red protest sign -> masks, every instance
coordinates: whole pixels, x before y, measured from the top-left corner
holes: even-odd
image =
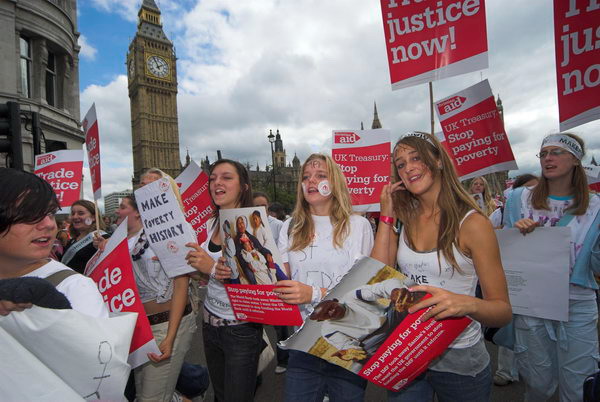
[[[577,126],[600,118],[600,24],[600,3],[594,0],[584,1],[576,1],[554,0],[554,22],[556,66],[560,131],[564,131]]]
[[[128,363],[134,368],[148,361],[147,353],[161,354],[156,343],[146,314],[138,292],[134,277],[127,239],[127,219],[114,231],[103,252],[98,252],[90,261],[86,267],[85,274],[94,280],[110,312],[134,312],[138,315],[130,347]]]
[[[196,234],[198,244],[202,244],[207,238],[206,224],[212,215],[214,210],[208,187],[209,183],[208,177],[193,160],[189,165],[175,180],[180,192],[184,208],[184,212],[186,221],[191,224]]]
[[[101,192],[101,176],[100,153],[100,146],[98,124],[96,113],[95,104],[93,104],[87,113],[82,123],[85,137],[85,143],[87,151],[90,172],[94,197],[97,202],[102,197]]]
[[[301,314],[297,305],[288,304],[282,301],[273,290],[277,285],[225,285],[230,302],[235,315],[238,320],[260,323],[270,325],[292,325],[299,326],[303,322]]]
[[[34,173],[48,182],[52,187],[56,194],[61,207],[70,207],[76,200],[80,199],[82,178],[83,158],[83,150],[63,150],[44,154],[36,155],[35,162]]]
[[[431,319],[421,322],[421,317],[433,307],[418,311],[405,317],[359,372],[360,376],[380,386],[393,391],[397,391],[404,387],[426,370],[432,360],[444,352],[454,339],[473,321],[468,317],[447,319],[439,321]],[[432,297],[428,293],[424,298]]]
[[[422,83],[488,68],[485,0],[466,0],[462,1],[448,0],[381,0],[381,5],[392,89],[398,89]]]
[[[441,100],[436,103],[436,111],[442,127],[445,140],[442,141],[450,156],[461,180],[495,172],[517,169],[517,165],[500,116],[488,81],[484,80],[477,84],[447,98]]]
[[[340,167],[345,176],[349,191],[351,195],[353,208],[357,211],[379,211],[380,206],[379,199],[383,186],[389,182],[391,149],[390,142],[390,131],[383,129],[375,130],[345,131],[333,131],[332,157]]]

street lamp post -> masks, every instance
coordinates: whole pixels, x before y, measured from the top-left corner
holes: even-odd
[[[275,141],[275,137],[272,133],[272,130],[269,130],[270,132],[268,136],[268,139],[271,145],[272,163],[272,170],[273,192],[273,201],[277,201],[276,188],[276,184],[275,179],[276,181],[275,168],[274,146]]]

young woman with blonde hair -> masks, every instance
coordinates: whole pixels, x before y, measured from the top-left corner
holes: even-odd
[[[339,167],[328,155],[312,154],[303,164],[297,190],[297,202],[291,218],[284,223],[279,236],[279,247],[292,279],[277,282],[275,290],[284,302],[299,305],[304,318],[312,311],[313,307],[320,302],[328,290],[335,286],[352,266],[355,259],[362,255],[369,255],[373,242],[373,234],[369,221],[353,212],[346,181]],[[326,393],[331,400],[362,401],[367,382],[351,372],[305,352],[290,350],[286,378],[285,401],[321,401]]]
[[[585,154],[584,141],[573,133],[551,134],[543,139],[538,156],[542,172],[538,184],[532,189],[524,187],[513,191],[505,209],[505,222],[507,227],[516,227],[526,234],[538,227],[566,226],[571,228],[570,259],[569,318],[567,322],[562,322],[515,314],[515,354],[520,377],[526,383],[526,400],[545,400],[551,398],[558,385],[560,401],[582,400],[583,379],[597,371],[598,353],[598,344],[596,291],[598,287],[593,275],[600,273],[600,262],[591,258],[593,247],[598,247],[600,216],[600,196],[590,194],[586,177],[581,161]]]
[[[474,198],[482,209],[486,216],[488,216],[494,227],[495,228],[501,227],[502,223],[502,210],[497,205],[491,194],[491,190],[488,182],[483,176],[479,176],[472,179],[469,185],[469,192]],[[481,197],[481,200],[478,200],[477,197]]]
[[[411,313],[430,306],[435,306],[424,317],[439,320],[454,317],[468,316],[474,320],[438,359],[432,362],[427,371],[399,393],[388,393],[388,401],[431,401],[435,392],[439,400],[484,401],[489,400],[491,382],[490,360],[481,334],[480,323],[490,326],[503,326],[511,320],[511,310],[498,245],[490,222],[458,180],[453,164],[444,148],[434,136],[419,132],[412,132],[401,138],[393,149],[394,182],[385,186],[381,196],[381,216],[372,256],[393,267],[397,263],[403,273],[419,284],[410,291],[426,291],[433,296],[408,309]],[[475,291],[479,279],[483,292],[483,299],[475,298]],[[397,219],[402,225],[397,234]]]

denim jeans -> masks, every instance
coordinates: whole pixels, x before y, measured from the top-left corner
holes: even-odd
[[[388,391],[388,402],[431,402],[435,393],[439,402],[486,402],[490,400],[492,382],[491,369],[489,365],[474,377],[446,372],[441,372],[432,370],[428,370],[399,392],[394,392]]]
[[[289,356],[288,350],[280,348],[278,345],[276,348],[277,366],[287,367]],[[277,342],[285,340],[289,337],[289,326],[273,326],[276,333],[277,338]]]
[[[261,350],[263,329],[261,324],[247,323],[238,325],[217,327],[203,322],[203,331],[204,349],[211,381],[213,386],[216,401],[227,402],[253,401],[257,374],[258,361]]]
[[[322,359],[304,352],[290,350],[285,386],[285,402],[321,402],[327,393],[331,402],[363,401],[367,381],[355,374],[341,367],[328,362]]]

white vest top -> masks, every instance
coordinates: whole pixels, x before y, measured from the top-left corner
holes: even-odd
[[[459,294],[474,296],[478,279],[472,260],[462,254],[453,246],[454,255],[461,272],[453,269],[441,252],[438,261],[437,250],[426,252],[418,252],[413,250],[408,246],[403,226],[399,240],[397,259],[400,270],[410,279],[419,284],[434,286]],[[455,340],[449,347],[459,349],[468,347],[477,343],[481,337],[480,323],[474,320]],[[470,210],[460,222],[461,227],[465,219],[476,210]]]

